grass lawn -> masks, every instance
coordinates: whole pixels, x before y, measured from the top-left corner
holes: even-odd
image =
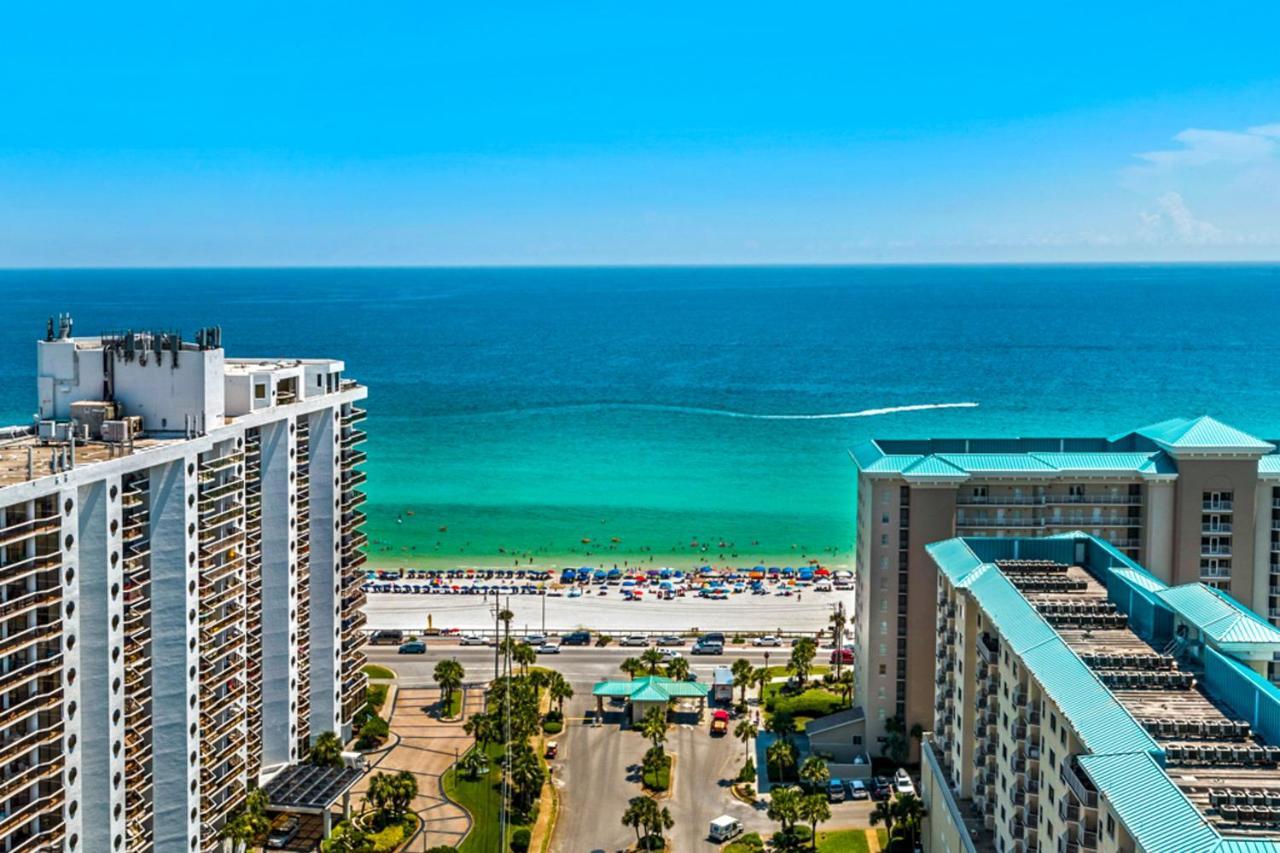
[[[844,709],[847,705],[839,694],[821,687],[810,687],[800,694],[786,695],[782,692],[783,683],[766,685],[764,703],[767,717],[777,712],[789,712],[796,721],[798,730],[802,732],[807,721]]]
[[[776,665],[768,667],[769,676],[772,678],[790,676],[790,672],[785,665]],[[813,665],[810,670],[810,679],[819,678],[829,672],[832,668],[826,665]]]
[[[362,669],[365,674],[370,678],[375,679],[393,679],[396,677],[394,672],[386,667],[374,664],[366,664]]]
[[[460,853],[491,853],[508,850],[511,834],[520,827],[532,829],[532,824],[518,824],[509,827],[508,835],[505,841],[500,838],[501,788],[500,758],[504,752],[501,744],[488,745],[486,751],[490,759],[488,773],[474,780],[460,773],[453,766],[446,772],[443,781],[444,789],[448,796],[465,808],[472,815],[472,830],[459,848]]]
[[[463,692],[460,688],[452,693],[448,707],[444,709],[444,716],[451,718],[457,718],[461,712],[463,704]]]
[[[869,847],[866,836],[866,831],[861,829],[818,832],[818,853],[868,853]]]
[[[646,788],[656,791],[665,791],[669,789],[670,783],[671,760],[669,756],[666,756],[663,765],[654,771],[645,771],[642,775],[642,783]]]

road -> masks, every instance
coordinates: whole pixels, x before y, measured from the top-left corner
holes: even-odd
[[[400,686],[434,686],[432,672],[438,660],[454,658],[462,664],[469,682],[488,681],[494,674],[494,649],[490,647],[460,646],[452,641],[429,639],[427,653],[422,655],[400,655],[395,646],[366,646],[368,661],[395,669]],[[639,647],[566,647],[557,655],[540,655],[539,664],[556,670],[576,686],[589,686],[603,679],[624,677],[618,667],[625,658],[639,656],[644,650]],[[723,656],[690,656],[687,647],[683,650],[699,680],[707,684],[716,665],[729,665],[739,657],[747,658],[756,666],[764,666],[767,651],[770,665],[784,664],[790,654],[790,648],[759,649],[749,646],[729,646]]]

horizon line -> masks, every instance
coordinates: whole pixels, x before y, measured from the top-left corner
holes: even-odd
[[[1119,266],[1142,267],[1211,266],[1280,266],[1280,256],[1274,259],[1208,260],[1181,259],[1167,260],[1062,260],[1054,261],[1032,260],[1005,261],[997,260],[918,261],[778,262],[718,262],[696,263],[661,262],[587,263],[520,263],[324,264],[223,264],[0,266],[0,273],[18,272],[197,271],[346,270],[598,270],[621,269],[811,269],[993,267],[1111,267]]]

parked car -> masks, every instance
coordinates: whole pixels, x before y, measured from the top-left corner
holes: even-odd
[[[537,654],[560,654],[560,645],[556,643],[546,642],[537,647]]]
[[[726,642],[726,638],[724,632],[710,632],[702,635],[697,641],[701,643],[717,643],[723,647]]]
[[[710,732],[713,735],[724,736],[728,731],[730,717],[728,711],[721,709],[717,709],[713,714]]]
[[[700,640],[692,648],[692,654],[699,655],[722,655],[724,650],[723,643],[709,642]]]
[[[676,646],[684,646],[686,643],[686,639],[678,635],[663,635],[658,638],[657,643],[661,646],[665,646],[669,647]]]
[[[853,651],[848,648],[840,648],[832,651],[830,657],[830,663],[834,664],[838,662],[844,665],[852,665],[854,661]]]
[[[399,630],[378,630],[373,633],[370,639],[370,644],[375,645],[400,645],[403,641],[404,632]]]
[[[780,647],[782,643],[779,637],[772,635],[765,635],[753,638],[752,645],[758,647]]]
[[[547,637],[540,634],[532,634],[524,637],[522,640],[523,645],[536,646],[534,647],[540,646],[547,641]]]
[[[476,634],[467,634],[459,638],[459,644],[463,646],[483,646],[488,645],[487,639],[480,635]]]
[[[848,784],[848,791],[850,800],[867,800],[870,796],[867,785],[861,780],[851,780]]]
[[[548,741],[545,748],[544,757],[547,759],[555,759],[558,755],[558,741]]]
[[[638,634],[624,636],[619,642],[619,646],[648,646],[649,642],[647,636]]]
[[[893,783],[894,793],[898,795],[910,794],[915,795],[916,789],[909,775],[905,770],[900,768],[895,772]]]
[[[846,793],[844,784],[842,780],[838,778],[831,778],[828,783],[827,790],[828,801],[834,803],[844,801]]]
[[[426,654],[426,646],[425,642],[418,640],[412,640],[399,645],[398,654]]]
[[[295,816],[283,816],[273,824],[266,841],[266,847],[273,849],[280,849],[286,847],[298,835],[300,824],[299,819]]]
[[[585,630],[581,630],[572,632],[564,636],[561,641],[561,645],[578,646],[584,646],[589,645],[591,638],[590,632]]]
[[[892,786],[889,778],[877,776],[872,779],[870,787],[872,798],[878,801],[888,799],[892,792]]]

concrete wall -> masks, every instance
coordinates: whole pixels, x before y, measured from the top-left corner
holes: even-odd
[[[1205,511],[1202,504],[1204,491],[1228,491],[1232,493],[1233,509],[1230,514],[1233,525],[1230,594],[1248,605],[1253,606],[1254,543],[1252,533],[1256,510],[1257,460],[1180,459],[1176,493],[1176,507],[1174,535],[1174,584],[1197,582],[1200,578],[1201,521]]]
[[[310,511],[311,553],[310,620],[311,662],[310,681],[311,731],[313,737],[325,731],[337,731],[341,728],[340,673],[340,625],[337,611],[340,605],[339,517],[337,505],[340,490],[338,465],[338,434],[335,408],[324,408],[310,415],[310,457],[312,469]]]
[[[909,581],[907,623],[907,676],[906,729],[918,724],[926,731],[932,728],[933,716],[935,657],[937,646],[936,628],[938,583],[936,566],[925,550],[925,546],[954,536],[955,494],[954,488],[913,488],[911,495],[909,534]],[[918,744],[910,737],[911,760],[918,760]]]
[[[296,756],[294,711],[296,707],[297,671],[296,660],[291,661],[291,637],[296,634],[295,530],[296,509],[291,500],[295,488],[289,477],[294,470],[295,438],[288,418],[261,427],[262,529],[262,552],[263,754],[264,765],[283,763]]]
[[[920,795],[927,813],[922,823],[921,844],[925,853],[976,853],[963,822],[957,805],[931,749],[925,749],[921,764],[921,786]]]
[[[85,765],[107,771],[86,774],[82,784],[85,850],[112,850],[115,837],[123,842],[125,823],[125,785],[113,783],[117,774],[124,775],[124,645],[123,570],[119,524],[121,515],[120,477],[111,477],[79,488],[80,592],[79,642],[81,650],[81,703],[95,711],[83,718],[80,741]]]
[[[153,757],[155,846],[157,850],[185,850],[199,835],[199,765],[198,756],[199,718],[197,653],[198,647],[196,537],[187,531],[197,522],[195,472],[196,456],[194,447],[187,457],[151,469],[150,482],[151,504],[153,678],[153,740],[157,746]],[[172,749],[172,744],[185,744],[187,749]]]

